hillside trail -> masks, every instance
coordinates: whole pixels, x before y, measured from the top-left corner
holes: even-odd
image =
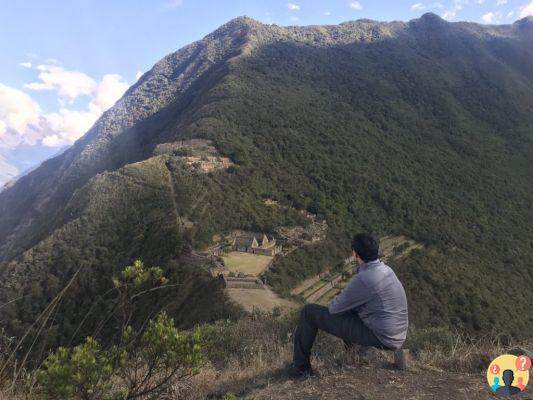
[[[255,399],[298,400],[324,399],[333,400],[389,400],[404,399],[417,400],[421,399],[470,400],[501,399],[492,393],[487,384],[483,373],[455,373],[436,370],[414,370],[400,371],[390,368],[381,368],[373,366],[344,366],[326,371],[318,371],[318,376],[305,380],[291,380],[283,377],[283,373],[279,371],[275,377],[265,377],[254,382],[253,386],[244,394]],[[524,392],[511,397],[515,399],[528,399],[533,400],[533,390],[529,386]]]

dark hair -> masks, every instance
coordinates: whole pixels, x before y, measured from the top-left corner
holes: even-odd
[[[359,257],[365,262],[376,260],[378,258],[379,248],[379,244],[377,240],[373,237],[367,234],[363,233],[359,233],[354,236],[352,240],[352,248]]]

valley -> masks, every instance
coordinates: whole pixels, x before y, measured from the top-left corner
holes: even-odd
[[[363,230],[382,238],[383,252],[406,288],[413,326],[450,328],[477,337],[496,331],[517,340],[531,338],[533,316],[527,301],[509,305],[509,293],[533,287],[532,213],[533,105],[533,22],[528,17],[506,25],[488,26],[464,22],[450,23],[430,12],[408,22],[351,21],[339,25],[290,27],[263,24],[245,16],[230,21],[205,37],[162,58],[74,145],[0,192],[0,323],[9,335],[22,338],[20,353],[36,348],[35,361],[48,349],[79,342],[94,334],[99,340],[112,341],[119,325],[118,316],[102,329],[102,316],[113,315],[114,303],[105,299],[114,291],[112,277],[137,260],[160,268],[173,287],[136,297],[130,323],[137,329],[159,311],[166,311],[180,328],[187,329],[201,323],[238,318],[257,307],[269,310],[309,301],[325,304],[346,284],[351,267],[347,262],[352,234]],[[266,242],[243,253],[233,241],[242,233],[266,235]],[[60,293],[61,299],[50,318],[40,320]],[[248,287],[226,287],[228,281]],[[64,291],[78,270],[77,279]]]

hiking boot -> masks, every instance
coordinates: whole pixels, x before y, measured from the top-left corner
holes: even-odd
[[[315,374],[312,369],[310,365],[308,366],[302,367],[298,367],[293,364],[291,364],[287,369],[287,376],[291,379],[307,379],[315,376]]]

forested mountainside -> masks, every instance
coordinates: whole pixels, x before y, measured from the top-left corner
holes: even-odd
[[[71,149],[46,162],[0,194],[0,321],[9,333],[21,336],[62,289],[70,284],[40,333],[52,347],[94,333],[95,325],[108,310],[104,295],[111,289],[111,276],[137,258],[160,267],[180,285],[169,293],[155,293],[139,307],[138,320],[141,324],[157,308],[166,308],[182,326],[237,314],[216,281],[194,261],[194,251],[208,246],[214,235],[237,229],[271,232],[277,227],[302,223],[298,209],[305,209],[328,221],[328,239],[276,259],[268,279],[281,294],[302,279],[339,262],[347,255],[350,234],[363,229],[380,235],[404,234],[425,246],[393,266],[406,286],[414,325],[448,325],[478,333],[507,333],[519,337],[532,336],[533,312],[525,297],[533,288],[533,20],[527,17],[510,25],[486,26],[470,23],[449,23],[430,13],[406,23],[362,20],[331,26],[283,27],[262,24],[247,17],[234,19],[205,38],[161,59]],[[155,153],[156,145],[194,138],[210,140],[222,156],[230,158],[232,166],[205,174],[191,169],[177,153]],[[273,199],[290,208],[268,207],[264,199]]]

